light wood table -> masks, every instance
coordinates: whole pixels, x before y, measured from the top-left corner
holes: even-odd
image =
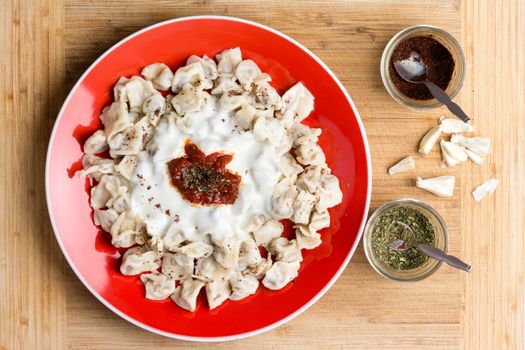
[[[330,291],[310,309],[279,329],[243,341],[213,345],[218,349],[350,349],[431,349],[524,349],[525,324],[525,248],[524,231],[525,191],[525,48],[525,2],[518,0],[478,0],[274,1],[208,1],[3,0],[0,6],[0,349],[210,348],[204,344],[185,343],[148,333],[117,317],[91,296],[68,267],[55,240],[46,211],[43,177],[47,142],[59,108],[70,88],[88,65],[115,42],[140,28],[168,18],[199,14],[220,14],[247,18],[273,27],[302,42],[330,66],[350,92],[363,118],[371,146],[373,169],[372,209],[387,200],[405,196],[419,198],[432,204],[443,214],[450,228],[450,250],[474,266],[470,275],[444,266],[428,280],[413,284],[400,284],[384,280],[370,268],[360,247],[345,272]],[[462,43],[468,62],[468,78],[458,100],[475,121],[478,134],[491,137],[495,149],[481,167],[467,163],[450,170],[439,169],[440,154],[436,149],[428,159],[417,159],[417,174],[425,177],[447,172],[457,176],[456,193],[450,200],[424,193],[414,187],[414,173],[388,177],[386,167],[415,149],[421,135],[435,123],[444,110],[417,112],[403,108],[388,96],[379,77],[379,60],[383,47],[392,35],[406,26],[422,23],[433,24],[448,30]],[[501,181],[498,190],[480,203],[473,202],[470,193],[475,186],[493,176]]]

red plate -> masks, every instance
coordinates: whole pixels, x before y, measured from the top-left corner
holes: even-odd
[[[49,214],[59,244],[70,265],[84,285],[106,306],[125,319],[149,331],[175,338],[200,341],[219,341],[243,338],[263,332],[278,326],[298,315],[322,296],[335,281],[347,265],[359,241],[368,209],[371,190],[371,168],[367,141],[362,124],[354,104],[337,78],[318,58],[299,43],[277,31],[253,22],[225,17],[206,16],[184,18],[163,22],[144,29],[119,42],[93,63],[76,84],[67,98],[59,114],[49,144],[46,167],[46,191]],[[215,310],[210,311],[203,296],[199,299],[197,312],[191,313],[176,306],[171,300],[153,301],[144,298],[143,286],[137,277],[124,276],[119,273],[120,255],[110,243],[109,235],[93,224],[91,209],[88,202],[88,183],[73,173],[81,168],[82,144],[89,135],[101,126],[98,117],[103,107],[111,101],[113,86],[119,77],[139,74],[142,67],[155,62],[164,62],[174,69],[184,64],[187,57],[193,54],[213,56],[224,49],[240,46],[244,58],[251,58],[272,77],[274,86],[282,93],[298,81],[302,81],[315,97],[315,109],[307,123],[324,129],[319,142],[327,156],[328,164],[339,178],[344,195],[342,204],[331,210],[332,226],[322,231],[323,244],[312,251],[305,251],[298,278],[281,291],[272,291],[260,287],[255,295],[237,302],[228,301]]]

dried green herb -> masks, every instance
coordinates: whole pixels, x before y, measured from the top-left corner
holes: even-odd
[[[416,209],[405,207],[395,207],[384,212],[377,220],[372,233],[372,249],[376,257],[384,264],[392,268],[402,270],[407,270],[416,268],[422,265],[428,260],[428,256],[415,248],[411,247],[402,252],[397,252],[387,247],[391,242],[401,239],[408,242],[412,240],[417,242],[435,246],[435,233],[432,224],[427,217]],[[413,230],[415,237],[406,229],[395,221],[400,221],[407,225]]]

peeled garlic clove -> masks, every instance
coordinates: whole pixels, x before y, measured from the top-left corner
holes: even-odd
[[[415,168],[415,162],[411,156],[407,156],[400,161],[396,164],[389,168],[388,173],[389,175],[393,175],[398,173],[405,172],[411,170]]]
[[[490,179],[484,183],[476,187],[476,188],[472,193],[473,196],[476,201],[479,201],[488,194],[494,192],[499,183],[499,181],[495,179]]]
[[[467,160],[468,156],[462,147],[458,146],[455,144],[451,142],[443,140],[441,140],[441,144],[442,150],[444,150],[447,154],[455,159],[460,162],[463,162]]]
[[[439,138],[441,134],[441,127],[437,126],[427,132],[423,138],[421,140],[419,146],[419,153],[420,153],[424,156],[426,156],[431,150],[432,149]]]
[[[474,127],[470,124],[465,123],[461,120],[456,118],[445,118],[440,121],[441,131],[446,134],[466,132],[472,132],[474,131]]]
[[[425,179],[420,178],[422,177],[417,177],[416,186],[420,188],[442,197],[452,197],[455,183],[455,176],[441,176],[433,178]]]
[[[476,153],[480,156],[484,156],[490,153],[491,147],[491,142],[489,138],[477,137],[468,138],[461,135],[454,134],[451,138],[451,142],[459,146],[464,147]]]
[[[471,151],[467,149],[465,149],[465,153],[466,152],[468,156],[471,161],[478,165],[481,165],[483,160],[481,156],[476,153]]]

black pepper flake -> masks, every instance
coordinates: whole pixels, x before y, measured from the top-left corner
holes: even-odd
[[[174,220],[176,223],[180,222],[180,218],[178,214],[175,214],[174,219]]]
[[[155,203],[155,207],[158,209],[162,208],[161,207],[161,205],[157,203],[156,205]]]
[[[150,190],[151,189],[151,185],[148,185],[147,188],[147,190]]]
[[[170,210],[168,209],[166,210],[165,211],[166,215],[170,216]]]

